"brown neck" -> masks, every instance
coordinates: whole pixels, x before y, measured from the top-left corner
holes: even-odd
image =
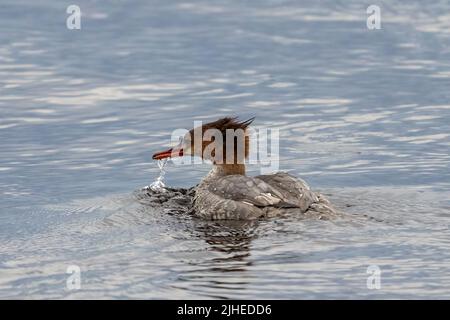
[[[202,181],[202,183],[206,183],[207,184],[221,177],[229,175],[245,175],[245,164],[222,164],[218,165],[213,165],[212,169],[209,173]]]

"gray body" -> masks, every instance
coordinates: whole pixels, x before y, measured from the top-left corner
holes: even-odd
[[[329,203],[322,195],[314,193],[304,181],[284,172],[268,175],[263,175],[252,177],[241,175],[221,175],[220,169],[214,168],[210,173],[196,188],[193,203],[193,214],[199,218],[214,220],[252,220],[264,217],[270,217],[285,213],[296,213],[306,216],[314,216],[320,219],[328,219],[336,213]]]

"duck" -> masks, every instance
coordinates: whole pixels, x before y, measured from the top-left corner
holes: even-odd
[[[159,160],[187,156],[197,156],[204,160],[208,160],[212,164],[212,168],[209,172],[194,189],[191,212],[196,217],[209,220],[253,220],[287,214],[315,217],[319,219],[329,219],[338,213],[331,204],[322,194],[312,191],[305,181],[286,172],[279,171],[275,173],[252,176],[247,176],[245,162],[248,158],[250,145],[249,140],[249,127],[255,118],[242,121],[237,117],[225,117],[217,120],[200,125],[188,131],[180,140],[177,146],[153,154],[153,160]],[[229,140],[225,138],[229,132],[234,133],[236,138],[234,139],[231,148]]]

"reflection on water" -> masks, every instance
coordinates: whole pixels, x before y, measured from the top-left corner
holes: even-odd
[[[358,1],[305,1],[262,1],[257,5],[240,1],[153,2],[135,1],[131,4],[108,1],[104,4],[86,0],[77,1],[83,13],[82,30],[74,31],[65,29],[65,4],[42,0],[38,5],[25,0],[4,0],[0,17],[0,118],[0,297],[9,298],[414,298],[444,298],[449,296],[450,157],[449,152],[450,87],[449,5],[445,0],[424,4],[423,0],[381,2],[382,30],[366,30],[366,8]],[[150,155],[169,144],[172,129],[193,127],[193,120],[212,120],[225,115],[256,116],[255,125],[280,129],[280,168],[304,178],[314,189],[325,193],[346,216],[332,221],[311,221],[288,215],[277,219],[248,223],[207,222],[190,217],[190,190],[209,169],[207,165],[176,166],[168,161],[164,178],[168,193],[162,196],[140,187],[148,185],[161,173]],[[69,292],[65,286],[67,265],[80,265],[82,272],[82,290]],[[382,290],[366,289],[366,266],[377,264],[382,270]],[[259,168],[251,164],[249,174],[259,174]]]
[[[249,258],[251,254],[251,241],[256,236],[255,232],[258,222],[225,221],[210,223],[199,223],[194,226],[194,230],[190,231],[193,237],[196,237],[206,242],[208,246],[208,252],[216,252],[217,256],[212,258],[198,261],[186,261],[192,268],[187,272],[181,273],[177,279],[182,282],[171,285],[173,288],[188,289],[191,285],[193,290],[208,292],[207,296],[213,298],[228,298],[227,294],[222,294],[219,292],[230,290],[238,290],[245,288],[249,285],[248,281],[241,275],[248,273],[248,268],[252,266],[252,262]]]
[[[255,237],[254,230],[257,226],[258,222],[226,221],[222,221],[198,226],[195,230],[197,236],[203,239],[210,245],[210,249],[216,251],[225,253],[226,257],[217,258],[213,260],[218,264],[211,269],[213,270],[222,272],[231,271],[245,271],[245,260],[250,254],[250,246],[252,238]],[[238,266],[231,265],[231,263],[238,263]],[[223,267],[218,266],[223,263]]]

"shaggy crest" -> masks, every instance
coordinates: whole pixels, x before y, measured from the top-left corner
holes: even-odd
[[[203,125],[203,130],[205,131],[208,129],[216,129],[220,130],[224,135],[227,129],[230,129],[236,130],[239,129],[246,130],[251,123],[252,123],[255,118],[253,117],[247,120],[243,121],[239,121],[238,117],[224,117],[213,122],[207,123]],[[193,129],[190,131],[193,132]]]

